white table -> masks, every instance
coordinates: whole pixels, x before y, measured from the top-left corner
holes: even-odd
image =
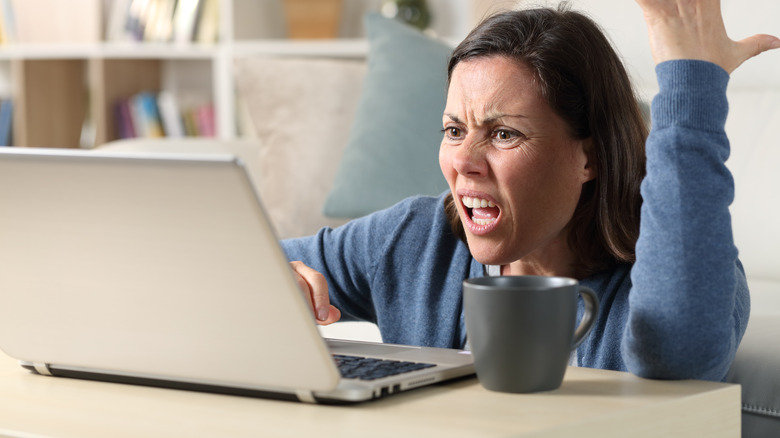
[[[626,373],[580,368],[569,368],[562,386],[556,391],[533,394],[506,394],[487,391],[473,378],[416,390],[384,399],[351,406],[324,406],[175,390],[39,376],[22,369],[16,361],[0,352],[0,435],[18,437],[134,437],[321,437],[325,436],[416,437],[614,437],[740,437],[740,387],[735,385],[698,381],[657,381],[641,379]]]

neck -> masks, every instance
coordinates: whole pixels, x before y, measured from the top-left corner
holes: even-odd
[[[501,265],[501,275],[526,275],[549,276],[560,276],[580,279],[581,275],[577,266],[578,263],[574,254],[570,249],[564,239],[543,249],[538,250],[520,259],[508,264]]]
[[[505,265],[501,265],[501,275],[508,276],[530,275],[541,276],[559,276],[579,279],[578,269],[573,266],[573,264],[565,267],[554,268],[532,263],[524,263],[519,261]]]

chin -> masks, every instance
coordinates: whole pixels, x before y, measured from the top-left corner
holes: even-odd
[[[512,260],[508,260],[509,257],[503,254],[496,252],[497,245],[489,242],[485,239],[472,236],[467,234],[467,241],[471,255],[480,263],[484,265],[498,265],[509,264]]]

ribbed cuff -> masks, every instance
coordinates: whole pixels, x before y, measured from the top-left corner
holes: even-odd
[[[659,92],[653,100],[652,111],[652,120],[654,129],[670,126],[682,126],[700,130],[715,131],[723,130],[728,112],[728,104],[726,93],[729,80],[729,74],[718,65],[706,61],[690,60],[677,60],[660,63],[656,67],[656,73],[659,85]]]

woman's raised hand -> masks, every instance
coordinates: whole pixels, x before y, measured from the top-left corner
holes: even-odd
[[[739,41],[733,41],[728,37],[723,21],[719,0],[636,0],[643,10],[649,32],[651,49],[656,64],[666,61],[680,59],[691,59],[708,61],[717,64],[730,74],[745,61],[767,50],[780,48],[780,39],[770,35],[758,34]]]

